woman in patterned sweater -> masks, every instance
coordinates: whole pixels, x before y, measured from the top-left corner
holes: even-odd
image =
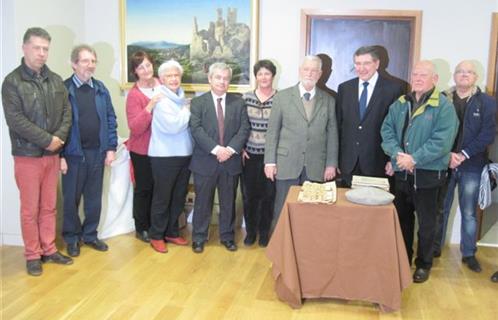
[[[254,66],[253,71],[256,78],[256,90],[244,94],[251,127],[250,135],[243,153],[242,191],[244,206],[244,217],[246,225],[246,236],[244,243],[247,247],[254,244],[259,233],[259,245],[264,248],[268,244],[270,227],[272,219],[275,191],[275,186],[273,182],[266,178],[264,171],[265,138],[273,100],[276,91],[273,87],[273,80],[276,73],[276,67],[270,60],[260,60]]]

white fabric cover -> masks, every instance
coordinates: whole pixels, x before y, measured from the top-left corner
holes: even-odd
[[[346,192],[346,198],[351,202],[364,205],[385,205],[391,203],[394,199],[394,195],[388,192],[378,188],[370,187],[362,187],[358,188],[352,189]]]
[[[120,138],[115,159],[111,164],[110,177],[107,168],[104,177],[102,213],[99,228],[99,238],[103,239],[134,231],[135,230],[134,221],[132,213],[133,203],[133,187],[130,176],[130,157],[128,151],[123,143],[125,139]]]

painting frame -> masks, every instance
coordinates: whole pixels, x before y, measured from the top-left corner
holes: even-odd
[[[498,95],[498,29],[498,13],[494,12],[492,15],[491,31],[490,38],[490,48],[488,62],[488,66],[487,85],[486,89],[487,93],[493,96]]]
[[[243,58],[234,54],[234,60],[226,59],[219,59],[230,65],[237,65],[238,63],[235,59],[243,59],[240,76],[245,83],[239,84],[230,83],[228,91],[231,92],[244,93],[255,87],[255,79],[252,71],[252,67],[256,62],[258,58],[259,42],[259,0],[242,0],[247,2],[250,12],[244,14],[249,16],[250,27],[248,26],[250,31],[249,48],[249,58],[244,53]],[[120,21],[121,43],[121,86],[123,90],[127,90],[134,86],[130,76],[129,67],[128,40],[127,35],[130,31],[127,19],[130,8],[129,9],[128,4],[135,0],[120,0]],[[206,92],[210,90],[210,83],[201,83],[194,80],[190,81],[182,81],[182,88],[187,92]],[[210,5],[213,1],[201,0],[202,5]],[[163,61],[155,61],[155,72]],[[170,34],[174,32],[174,26],[168,25],[168,29]],[[212,10],[215,14],[218,8],[216,4],[212,4]],[[174,10],[175,4],[170,3],[167,10]],[[228,11],[226,6],[222,8],[223,12]],[[237,79],[235,72],[232,81]],[[203,72],[207,73],[207,68],[203,68]],[[191,44],[189,42],[189,53]],[[228,4],[231,0],[226,0]],[[227,21],[229,14],[227,12]],[[180,63],[185,68],[184,64]]]
[[[409,81],[409,77],[412,67],[420,58],[421,25],[422,21],[422,11],[414,10],[339,10],[301,9],[300,51],[301,59],[306,55],[311,54],[318,54],[320,57],[327,52],[312,52],[311,48],[312,40],[318,38],[313,34],[312,23],[317,19],[322,19],[326,21],[354,21],[365,22],[382,20],[396,22],[407,21],[410,29],[410,37],[408,47],[409,54],[406,58],[408,62],[404,77],[394,77],[405,83]],[[343,50],[342,43],[336,43],[334,37],[334,33],[326,33],[328,46],[336,46],[341,48],[338,52],[337,56],[329,56],[331,67],[334,71],[330,81],[326,83],[330,90],[330,84],[333,83],[332,89],[335,90],[337,85],[343,82],[355,77],[352,57],[355,50],[361,46],[368,45],[379,45],[366,42],[355,47],[351,47],[349,51]],[[345,68],[344,65],[347,65],[348,74],[343,73],[339,75],[336,71],[335,66]],[[354,32],[355,29],[350,27],[343,30],[345,32]],[[324,73],[328,71],[329,75],[333,70],[324,70]],[[353,46],[353,44],[345,43],[346,45]],[[381,53],[381,66],[382,64],[382,51]],[[395,51],[398,50],[395,46]]]

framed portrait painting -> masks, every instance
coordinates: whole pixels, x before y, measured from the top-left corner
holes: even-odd
[[[420,45],[420,31],[422,12],[418,11],[370,10],[335,11],[311,10],[301,10],[301,55],[313,54],[320,56],[324,65],[329,67],[329,70],[324,70],[323,74],[328,74],[329,78],[323,79],[325,87],[331,90],[336,90],[339,84],[356,76],[354,69],[353,56],[355,51],[362,46],[376,46],[380,59],[379,73],[408,85],[409,76],[414,62],[419,59]]]
[[[498,96],[498,13],[492,13],[491,38],[490,42],[489,61],[488,65],[487,88],[487,92],[491,95]]]
[[[215,62],[226,62],[232,69],[233,73],[229,91],[234,92],[244,92],[253,87],[254,81],[251,69],[257,58],[258,46],[258,0],[121,0],[122,83],[124,88],[129,88],[136,79],[130,67],[130,58],[136,51],[145,51],[153,58],[155,71],[164,62],[170,59],[174,59],[180,63],[184,70],[182,85],[186,91],[195,92],[209,91],[208,76],[208,67]]]

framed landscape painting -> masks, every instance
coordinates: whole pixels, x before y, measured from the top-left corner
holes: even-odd
[[[122,83],[124,88],[129,88],[136,79],[130,67],[130,58],[134,52],[141,50],[147,52],[153,57],[155,72],[163,62],[173,58],[181,64],[184,70],[182,85],[186,91],[195,92],[209,91],[209,86],[207,76],[209,66],[215,62],[225,62],[234,70],[229,90],[233,92],[244,92],[253,87],[254,79],[251,71],[252,65],[256,62],[258,49],[258,0],[161,0],[121,0]]]

